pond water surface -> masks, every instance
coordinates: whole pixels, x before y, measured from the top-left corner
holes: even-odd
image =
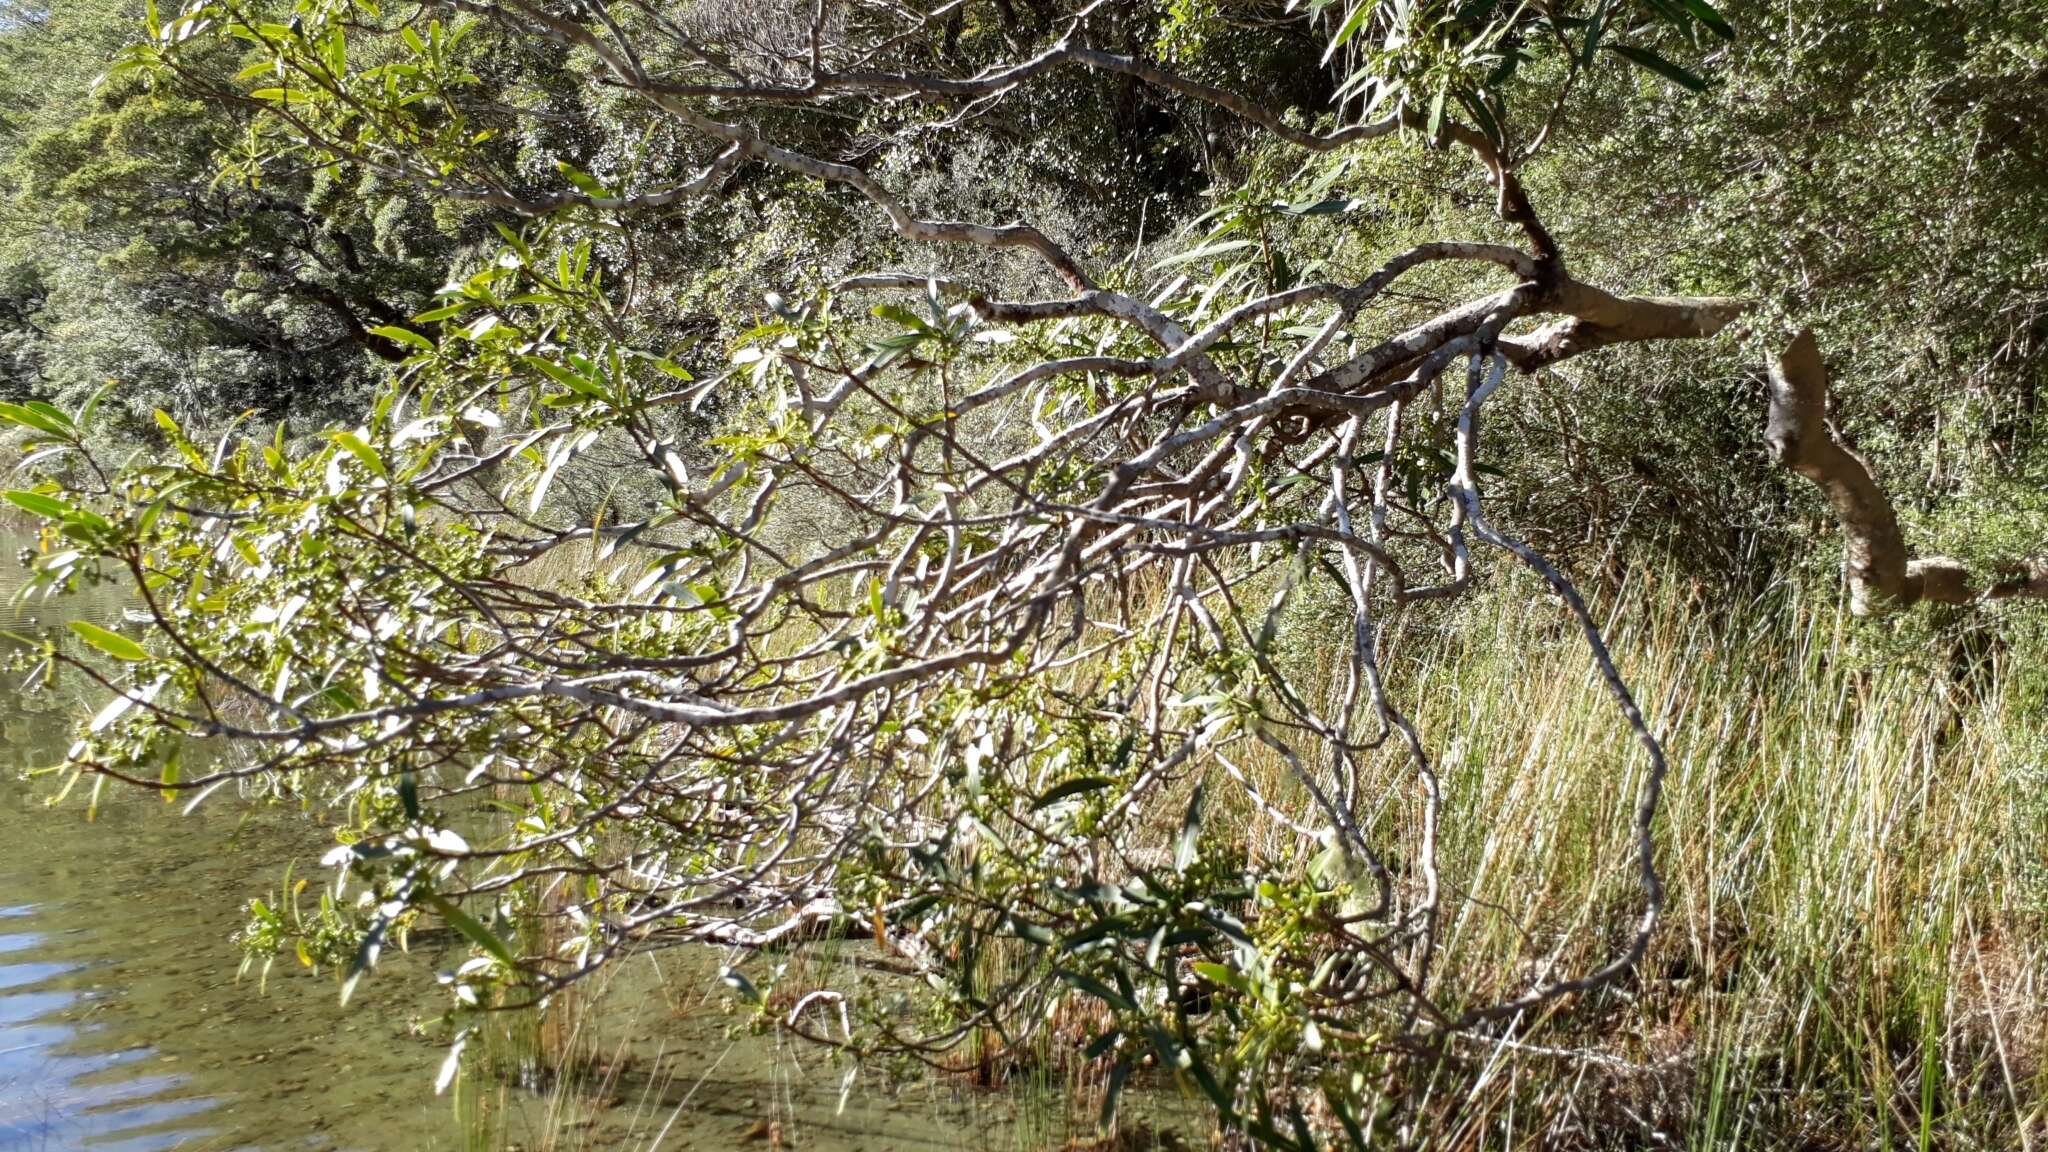
[[[1000,1150],[1056,1147],[1092,1135],[1091,1112],[1060,1084],[990,1095],[945,1079],[888,1076],[735,1027],[714,977],[716,958],[676,952],[633,960],[613,990],[586,1006],[578,1077],[491,1076],[477,1060],[454,1091],[437,1097],[431,1085],[447,1046],[432,949],[390,954],[343,1008],[333,972],[311,972],[282,957],[265,980],[237,974],[243,957],[232,939],[250,896],[271,896],[293,862],[319,886],[318,856],[332,843],[313,816],[216,795],[190,812],[153,794],[108,787],[88,820],[88,781],[54,807],[55,780],[23,773],[61,760],[74,722],[94,708],[89,683],[23,695],[11,673],[0,684],[0,1152],[403,1149],[634,1150],[740,1148]],[[57,636],[70,618],[124,627],[120,597],[102,588],[57,602],[16,600],[23,572],[11,557],[29,538],[0,531],[0,630]],[[1177,1112],[1134,1092],[1126,1111]]]
[[[247,899],[276,888],[285,862],[316,854],[326,837],[305,821],[251,811],[232,797],[217,797],[188,815],[154,795],[109,787],[88,820],[90,782],[53,807],[54,779],[23,780],[24,771],[60,760],[91,686],[61,684],[56,692],[23,693],[13,672],[0,682],[0,1151],[256,1148],[454,1148],[462,1144],[451,1106],[429,1090],[436,1047],[410,1025],[437,1010],[397,971],[362,988],[367,999],[343,1011],[331,977],[278,965],[260,993],[255,977],[236,979],[241,956],[231,939]],[[75,618],[121,628],[121,600],[107,587],[55,602],[17,602],[23,570],[12,559],[27,537],[1,534],[0,629],[36,635]],[[425,957],[400,957],[393,966],[427,976]]]

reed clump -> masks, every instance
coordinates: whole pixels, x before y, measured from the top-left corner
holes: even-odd
[[[1646,961],[1623,982],[1454,1041],[1409,1090],[1425,1117],[1419,1148],[1574,1148],[2048,1148],[2048,673],[2048,626],[2027,614],[1854,626],[1836,605],[1784,584],[1732,605],[1725,592],[1637,573],[1601,603],[1604,630],[1673,764],[1657,829],[1666,915]],[[1641,906],[1630,867],[1629,816],[1643,766],[1568,621],[1541,589],[1510,581],[1447,613],[1412,616],[1386,638],[1390,686],[1431,740],[1445,784],[1440,859],[1448,892],[1436,994],[1451,1005],[1504,999],[1547,975],[1593,968],[1620,944]],[[1013,1096],[1017,1120],[1003,1147],[1116,1147],[1179,1141],[1134,1121],[1127,1133],[1092,1136],[1105,1070],[1077,1049],[1095,1027],[1055,1022],[1020,1047],[992,1034],[965,1044],[927,1075]],[[1405,853],[1420,851],[1406,760],[1391,751],[1376,768],[1375,837]],[[604,1043],[610,1063],[586,1085],[597,1095],[647,1097],[639,1111],[668,1120],[694,1106],[681,1083],[650,1088]],[[849,943],[821,938],[778,956],[791,969],[779,994],[844,982]],[[1254,805],[1218,813],[1256,858],[1286,859],[1285,831]],[[677,960],[691,988],[651,1030],[688,1029],[719,1000],[709,967]],[[563,1079],[547,1087],[564,1130],[525,1147],[584,1147],[593,1111]],[[1276,807],[1300,806],[1287,766],[1249,755],[1240,767]],[[1287,659],[1329,660],[1308,613],[1281,635]],[[579,1034],[612,1012],[640,1012],[606,996],[586,1006]],[[984,959],[991,980],[1006,976],[1018,959],[995,947]],[[1163,1103],[1172,1086],[1144,1072],[1134,1089]],[[1341,684],[1342,668],[1305,669],[1304,683]]]
[[[2048,755],[2041,622],[2025,614],[1853,628],[1840,609],[1782,585],[1730,608],[1723,592],[1637,576],[1605,604],[1607,636],[1672,759],[1658,839],[1668,890],[1665,920],[1645,963],[1625,982],[1453,1046],[1423,1090],[1442,1119],[1430,1147],[2041,1148],[2048,1136]],[[1444,740],[1443,870],[1455,893],[1440,970],[1458,973],[1462,998],[1504,997],[1540,973],[1585,970],[1625,934],[1638,905],[1629,872],[1628,813],[1642,765],[1558,608],[1533,590],[1511,586],[1403,638],[1390,665],[1419,728]],[[1384,830],[1414,839],[1397,804],[1388,806]]]

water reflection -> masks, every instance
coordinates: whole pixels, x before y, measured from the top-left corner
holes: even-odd
[[[613,995],[589,1007],[588,1032],[573,1044],[587,1075],[575,1083],[516,1074],[500,1082],[469,1074],[452,1099],[431,1094],[447,1038],[433,1024],[445,1003],[428,974],[438,956],[390,953],[343,1010],[332,973],[314,974],[281,957],[260,995],[254,978],[237,981],[240,956],[230,940],[246,898],[271,891],[292,859],[306,876],[332,840],[313,822],[217,796],[189,816],[151,794],[110,787],[89,823],[82,795],[50,811],[50,784],[23,782],[19,771],[61,759],[74,720],[97,706],[82,680],[72,691],[24,697],[0,681],[0,1152],[419,1149],[675,1152],[794,1144],[812,1152],[1007,1152],[1060,1146],[1092,1128],[1093,1101],[1070,1100],[1066,1081],[991,1096],[947,1079],[848,1070],[817,1051],[735,1029],[712,954],[660,954],[628,964]],[[14,604],[22,572],[0,560],[0,629],[63,635],[61,621],[81,618],[134,633],[112,589],[98,589],[58,604]],[[0,558],[24,542],[0,532]]]
[[[236,977],[240,956],[231,939],[244,898],[272,888],[285,861],[316,856],[327,840],[319,829],[292,820],[251,820],[228,798],[185,817],[153,796],[109,789],[90,823],[81,796],[52,812],[45,803],[50,786],[20,780],[21,771],[59,759],[88,692],[26,695],[0,684],[0,1152],[156,1152],[160,1150],[453,1148],[462,1145],[449,1103],[432,1097],[429,1082],[440,1046],[413,1022],[437,1010],[424,995],[423,958],[396,957],[394,971],[368,983],[344,1014],[330,975],[277,969],[265,994]],[[0,574],[0,629],[42,632],[68,618],[128,629],[113,589],[97,589],[60,603],[14,602],[22,571],[9,565]],[[11,555],[23,541],[0,534],[0,554]]]

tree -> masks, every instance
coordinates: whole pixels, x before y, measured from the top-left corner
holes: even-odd
[[[0,154],[0,187],[7,187],[7,242],[0,249],[0,279],[6,286],[0,333],[11,362],[3,379],[10,395],[77,403],[109,376],[127,381],[125,402],[143,398],[207,419],[253,406],[281,412],[343,401],[342,411],[368,392],[362,351],[392,362],[404,359],[403,345],[369,333],[370,327],[403,323],[429,297],[458,238],[419,223],[427,203],[335,170],[270,169],[261,181],[221,179],[247,129],[247,118],[206,90],[179,92],[104,73],[116,49],[131,40],[142,13],[61,2],[6,36],[8,129]],[[218,82],[232,76],[233,48],[189,52],[186,66]]]
[[[407,322],[366,329],[409,353],[360,426],[305,442],[226,434],[212,447],[163,414],[167,455],[116,470],[85,447],[91,408],[0,407],[73,466],[70,481],[8,496],[53,525],[36,577],[51,588],[112,573],[132,579],[150,614],[153,644],[80,628],[114,667],[48,652],[115,693],[72,755],[72,770],[177,791],[248,781],[348,806],[335,893],[357,893],[352,981],[394,932],[436,915],[477,946],[457,996],[548,995],[632,950],[685,940],[774,949],[824,931],[874,938],[876,966],[940,989],[915,1032],[884,1014],[824,1017],[834,989],[786,1002],[733,970],[734,991],[822,1042],[930,1055],[991,1034],[1015,1041],[1061,1017],[1118,1084],[1147,1059],[1197,1084],[1229,1130],[1277,1147],[1370,1142],[1414,1124],[1426,1068],[1449,1040],[1627,979],[1659,924],[1655,832],[1664,758],[1577,588],[1557,564],[1488,516],[1483,414],[1510,382],[1616,346],[1715,338],[1746,311],[1742,298],[1627,294],[1576,277],[1521,175],[1573,123],[1575,91],[1612,74],[1700,89],[1687,61],[1734,30],[1705,0],[1542,8],[1429,4],[1249,8],[1243,18],[1324,38],[1336,115],[1272,103],[1157,60],[1205,68],[1203,20],[1124,4],[948,3],[927,12],[832,2],[764,7],[466,0],[389,14],[366,0],[308,0],[275,10],[202,0],[153,24],[117,68],[173,91],[216,91],[189,57],[239,41],[251,133],[235,175],[344,170],[499,214],[502,245]],[[1615,942],[1604,963],[1578,973],[1535,964],[1513,996],[1476,998],[1444,956],[1448,893],[1435,856],[1442,798],[1429,744],[1386,689],[1378,647],[1389,616],[1470,593],[1482,573],[1478,544],[1512,557],[1551,589],[1642,749],[1616,838],[1636,890],[1582,930]],[[1144,85],[1244,175],[1158,266],[1088,251],[1048,226],[956,219],[888,162],[1021,123],[1105,84]],[[642,342],[629,316],[641,289],[627,223],[754,195],[871,221],[870,245],[896,260],[769,303],[727,364]],[[1840,499],[1860,609],[1966,596],[1941,566],[1911,566],[1878,489],[1823,429],[1817,353],[1802,337],[1773,392],[1772,444]],[[1484,235],[1407,245],[1364,267],[1294,265],[1276,236],[1339,229],[1364,213],[1358,158],[1406,143],[1474,167],[1446,185],[1484,188],[1496,221]],[[480,63],[522,44],[649,146],[590,167],[507,143],[534,124],[489,89]],[[1340,604],[1345,653],[1331,685],[1279,638],[1315,602]],[[454,831],[486,799],[519,807],[486,841]],[[245,757],[188,767],[194,740],[226,741]],[[1247,813],[1282,831],[1261,842],[1238,832]],[[2033,575],[1993,594],[2042,591]]]

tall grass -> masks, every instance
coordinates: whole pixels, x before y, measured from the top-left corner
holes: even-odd
[[[2020,609],[1993,621],[1855,623],[1787,586],[1732,606],[1724,592],[1637,576],[1601,606],[1608,639],[1673,765],[1656,831],[1667,894],[1664,923],[1645,963],[1624,983],[1516,1020],[1500,1034],[1457,1042],[1419,1090],[1430,1123],[1415,1138],[1427,1149],[2048,1149],[2048,665],[2044,623]],[[1594,968],[1622,944],[1640,907],[1628,823],[1644,764],[1560,606],[1533,587],[1510,582],[1456,608],[1414,621],[1387,646],[1391,690],[1430,740],[1443,776],[1442,865],[1448,892],[1437,993],[1455,1004],[1508,998],[1546,977]],[[687,1111],[712,1106],[730,1140],[734,1108],[672,1078],[658,1053],[634,1070],[617,1034],[700,1045],[717,1032],[701,966],[677,960],[693,991],[599,997],[564,1038],[506,1036],[485,1062],[528,1063],[539,1048],[572,1053],[579,1075],[546,1079],[538,1123],[502,1078],[469,1081],[483,1148],[657,1147],[693,1125]],[[1101,1069],[1037,1050],[1005,1085],[1016,1116],[1000,1147],[1053,1147],[1085,1128]],[[1417,833],[1410,765],[1392,751],[1376,768],[1376,837],[1414,858]],[[802,1108],[775,1106],[793,1074],[771,1060],[754,1063],[759,1086],[711,1088],[759,1095],[754,1114],[794,1137]],[[1295,657],[1308,665],[1333,656],[1305,619]],[[1283,769],[1251,760],[1266,795],[1289,794]],[[829,978],[833,956],[787,956]],[[1269,832],[1250,808],[1238,814],[1253,839]]]
[[[1910,637],[1847,621],[1783,588],[1731,610],[1696,589],[1636,581],[1607,605],[1609,639],[1669,751],[1673,769],[1658,830],[1668,893],[1665,923],[1646,963],[1628,984],[1520,1021],[1506,1038],[1464,1045],[1432,1083],[1444,1124],[1428,1143],[1443,1147],[2048,1148],[2048,719],[2040,705],[2039,640],[2022,617],[2001,646],[1909,622]],[[1473,999],[1525,989],[1538,973],[1590,968],[1622,939],[1640,898],[1629,870],[1628,814],[1643,766],[1559,609],[1544,597],[1506,592],[1463,610],[1430,635],[1405,637],[1394,672],[1424,731],[1438,735],[1445,779],[1444,868],[1455,892],[1442,965]],[[1399,835],[1403,812],[1382,818]]]

